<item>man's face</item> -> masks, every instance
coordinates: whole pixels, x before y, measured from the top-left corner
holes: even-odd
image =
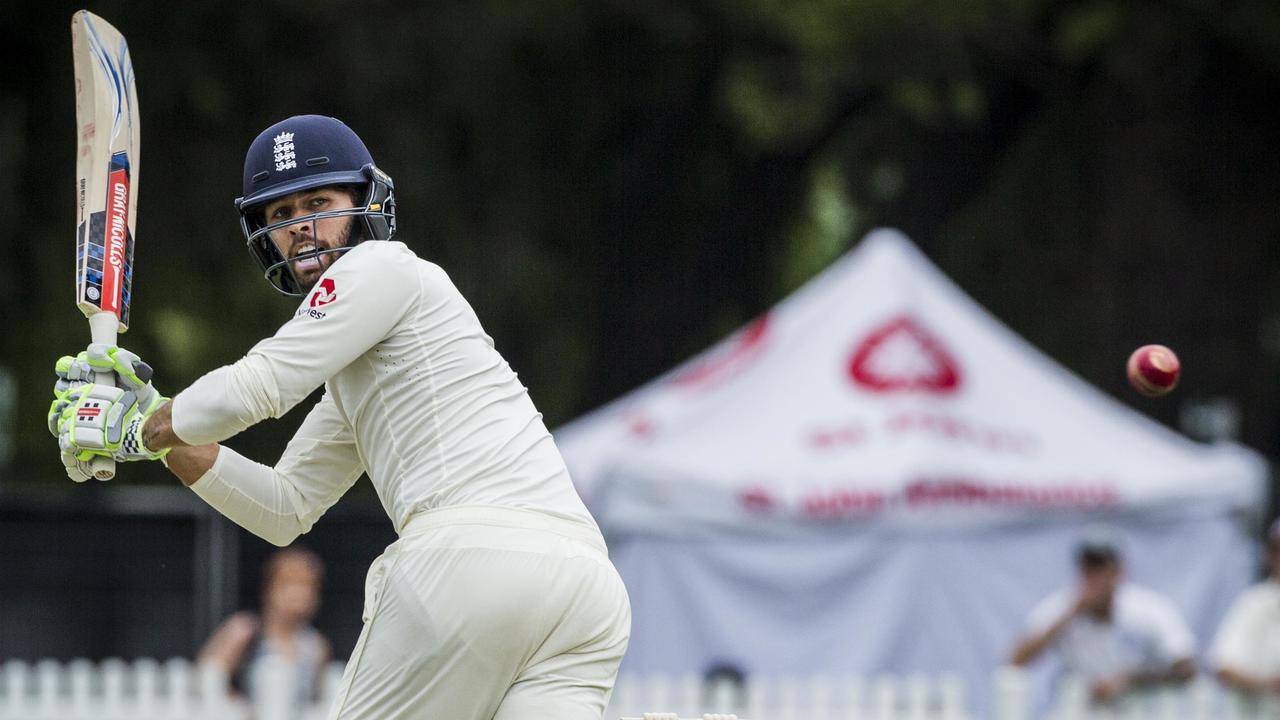
[[[1090,601],[1088,605],[1095,610],[1101,610],[1109,606],[1120,583],[1123,574],[1121,565],[1116,560],[1097,564],[1088,563],[1081,566],[1081,581],[1084,592]]]
[[[345,247],[355,220],[352,216],[305,220],[276,229],[270,233],[272,240],[285,258],[294,258],[303,253]],[[266,224],[277,224],[293,218],[321,212],[347,209],[355,207],[351,196],[345,189],[337,187],[323,187],[294,193],[270,202],[264,208]],[[337,259],[338,253],[328,253],[292,262],[290,267],[301,288],[307,290],[314,286],[319,277]]]
[[[320,599],[320,577],[309,563],[295,558],[290,558],[281,562],[269,584],[265,589],[264,608],[282,617],[295,622],[305,622],[311,619],[318,608]]]

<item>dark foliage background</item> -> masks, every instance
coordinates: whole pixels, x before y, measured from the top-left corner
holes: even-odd
[[[291,113],[316,112],[338,115],[360,132],[399,185],[402,237],[452,274],[554,425],[638,385],[770,306],[875,225],[901,226],[970,293],[1053,357],[1128,401],[1120,369],[1129,348],[1159,340],[1179,350],[1187,369],[1182,394],[1141,408],[1171,423],[1182,400],[1225,394],[1243,403],[1243,439],[1272,454],[1277,450],[1277,394],[1280,144],[1272,109],[1280,98],[1280,13],[1271,2],[838,1],[532,2],[341,3],[324,0],[181,4],[132,0],[89,5],[125,32],[134,56],[143,121],[135,324],[124,341],[154,362],[164,388],[176,390],[274,330],[292,307],[257,278],[241,246],[233,209],[244,147],[261,128]],[[84,341],[84,320],[69,306],[74,142],[68,3],[8,3],[0,40],[12,68],[0,87],[0,184],[7,251],[0,288],[12,330],[0,341],[18,386],[13,463],[18,477],[41,482],[58,471],[41,424],[51,358]],[[237,442],[256,457],[274,457],[296,419],[257,430]]]

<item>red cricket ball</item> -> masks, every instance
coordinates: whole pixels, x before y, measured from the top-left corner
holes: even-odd
[[[1134,351],[1129,358],[1127,365],[1127,373],[1129,381],[1136,390],[1145,395],[1154,397],[1166,394],[1176,386],[1180,375],[1180,363],[1175,353],[1164,345],[1152,344],[1142,346]]]

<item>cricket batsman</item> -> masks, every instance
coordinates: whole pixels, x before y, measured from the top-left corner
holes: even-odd
[[[259,537],[283,547],[308,529],[366,472],[399,536],[369,568],[362,628],[328,718],[344,720],[601,719],[629,638],[630,610],[626,591],[608,557],[601,533],[574,490],[564,463],[529,396],[446,273],[396,241],[394,188],[357,135],[336,118],[293,116],[261,132],[248,149],[237,207],[249,251],[275,289],[303,300],[281,328],[231,365],[212,370],[169,401],[151,385],[151,368],[124,349],[99,344],[59,361],[49,423],[70,476],[85,479],[95,454],[123,462],[159,459],[209,505]],[[269,417],[281,417],[322,384],[325,390],[274,467],[259,464],[218,443]],[[115,389],[92,383],[93,371],[115,372]]]

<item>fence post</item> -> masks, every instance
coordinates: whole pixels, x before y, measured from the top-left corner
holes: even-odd
[[[1004,666],[997,669],[994,676],[993,699],[993,720],[1028,720],[1030,716],[1030,702],[1029,681],[1026,673],[1022,668],[1014,666]]]
[[[779,720],[808,720],[813,716],[803,699],[800,681],[795,676],[783,676],[778,678],[777,687],[777,705],[773,717]]]
[[[273,655],[267,655],[253,668],[253,679],[254,695],[252,699],[253,713],[255,720],[294,720],[294,705],[296,700],[291,665],[283,659]]]
[[[166,661],[164,665],[164,672],[167,689],[167,694],[164,713],[171,720],[192,717],[191,689],[192,671],[190,662],[184,658],[176,657]]]
[[[1065,678],[1060,682],[1056,702],[1056,714],[1060,720],[1089,720],[1089,703],[1088,688],[1085,682],[1079,678]]]
[[[701,714],[698,710],[702,703],[701,694],[702,686],[700,677],[694,673],[687,673],[675,678],[675,686],[676,701],[672,708],[678,713]]]
[[[72,718],[88,718],[100,714],[91,711],[92,695],[92,683],[95,669],[88,659],[79,658],[71,661],[66,669],[69,677],[70,711]]]
[[[227,716],[230,709],[230,700],[228,694],[229,681],[226,673],[221,666],[211,662],[199,663],[196,671],[197,677],[197,716],[203,720],[216,720]]]
[[[930,692],[930,684],[927,678],[916,674],[905,679],[905,717],[909,720],[927,720],[929,712]]]
[[[102,690],[102,708],[105,718],[120,719],[128,718],[129,714],[125,708],[125,679],[127,668],[123,660],[116,658],[108,658],[101,663],[99,668]]]
[[[26,663],[16,660],[10,660],[4,664],[4,687],[5,695],[3,707],[7,717],[18,718],[28,713],[28,689],[30,674],[30,668]]]
[[[867,715],[864,711],[865,697],[865,683],[863,677],[854,675],[855,676],[844,676],[843,685],[839,702],[840,706],[840,713],[836,717],[842,720],[864,720]]]
[[[134,686],[134,717],[151,719],[157,715],[159,710],[157,701],[159,681],[159,664],[154,658],[140,658],[133,663]]]
[[[61,665],[53,660],[40,660],[36,666],[37,696],[37,713],[44,717],[53,717],[60,713],[61,708],[60,687]]]
[[[895,720],[897,697],[897,689],[895,680],[892,676],[882,675],[875,678],[873,690],[873,719],[878,720]]]
[[[940,720],[967,720],[968,710],[966,706],[967,696],[964,680],[957,675],[947,674],[940,679]]]
[[[832,701],[834,696],[832,679],[825,675],[815,675],[810,678],[807,684],[807,694],[809,706],[809,713],[808,717],[812,720],[829,720],[833,719]]]
[[[749,675],[746,682],[747,696],[746,716],[752,718],[769,716],[766,711],[767,703],[767,679],[754,675]]]

